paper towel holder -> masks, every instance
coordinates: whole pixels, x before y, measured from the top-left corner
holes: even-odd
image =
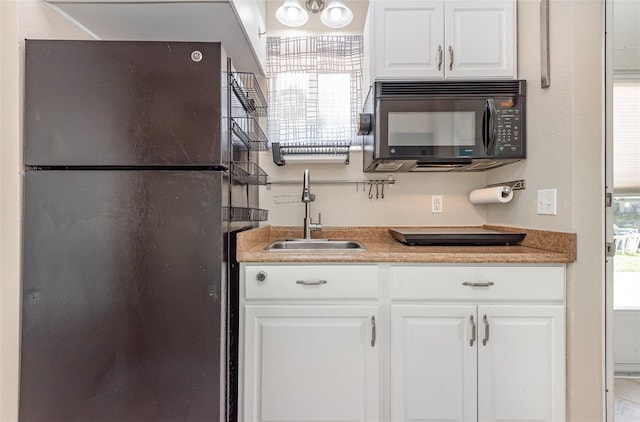
[[[510,190],[521,190],[525,189],[525,180],[515,180],[517,181],[513,181],[500,183],[486,185],[486,187],[506,186],[510,188],[512,189]]]

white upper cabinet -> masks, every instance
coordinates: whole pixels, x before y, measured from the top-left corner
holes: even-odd
[[[490,0],[486,1],[464,0],[372,0],[369,17],[373,23],[368,34],[372,38],[373,79],[414,79],[418,78],[449,79],[516,78],[516,0]]]
[[[445,43],[447,54],[445,76],[449,78],[491,78],[495,77],[506,78],[515,77],[516,57],[516,1],[506,0],[500,1],[445,1]]]
[[[266,0],[231,0],[231,4],[235,10],[236,14],[249,41],[259,68],[253,70],[241,68],[236,65],[238,71],[248,71],[252,73],[264,75],[264,71],[266,68]],[[233,56],[232,58],[236,63],[237,61]],[[226,44],[223,41],[223,48]]]
[[[264,75],[266,60],[266,0],[187,1],[181,0],[44,0],[54,9],[92,37],[96,39],[115,40],[221,42],[227,54],[233,61],[236,70]]]
[[[443,46],[442,39],[444,28],[442,1],[423,1],[410,0],[406,1],[377,1],[373,2],[374,73],[376,78],[413,77],[431,77],[438,78],[443,76]]]

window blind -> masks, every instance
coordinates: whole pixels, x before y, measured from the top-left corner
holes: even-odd
[[[352,145],[356,139],[356,121],[362,105],[361,101],[363,64],[363,47],[362,36],[307,36],[303,37],[268,37],[267,42],[267,75],[268,111],[267,134],[271,142],[279,142],[283,144],[308,144],[312,145],[327,144]]]
[[[640,193],[640,75],[633,77],[616,77],[613,82],[613,145],[614,155],[613,159],[614,193]]]

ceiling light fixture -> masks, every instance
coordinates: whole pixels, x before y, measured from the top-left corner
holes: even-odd
[[[278,21],[284,25],[292,27],[298,27],[304,25],[308,21],[309,17],[308,13],[301,5],[299,0],[284,0],[283,4],[276,10],[276,17]]]
[[[321,15],[321,22],[326,26],[330,28],[341,28],[349,24],[353,18],[353,12],[345,5],[343,0],[331,0]]]
[[[315,14],[319,13],[323,10],[325,5],[323,0],[308,0],[305,2],[305,6],[307,10]]]
[[[325,8],[325,0],[306,0],[304,9],[299,0],[284,0],[283,4],[276,10],[276,17],[280,23],[287,26],[294,27],[298,27],[304,25],[309,19],[308,11],[314,14],[321,13],[320,19],[323,24],[330,28],[341,28],[349,24],[353,18],[353,12],[344,4],[344,0],[330,0]]]

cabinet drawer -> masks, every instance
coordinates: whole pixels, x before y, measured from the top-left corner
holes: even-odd
[[[377,299],[379,294],[378,269],[377,265],[333,265],[329,266],[321,265],[246,265],[244,269],[245,299]]]
[[[554,301],[564,301],[564,289],[565,271],[564,266],[530,267],[526,266],[510,267],[463,266],[431,267],[408,267],[391,267],[391,299],[408,300],[467,300],[474,301],[483,300]]]

